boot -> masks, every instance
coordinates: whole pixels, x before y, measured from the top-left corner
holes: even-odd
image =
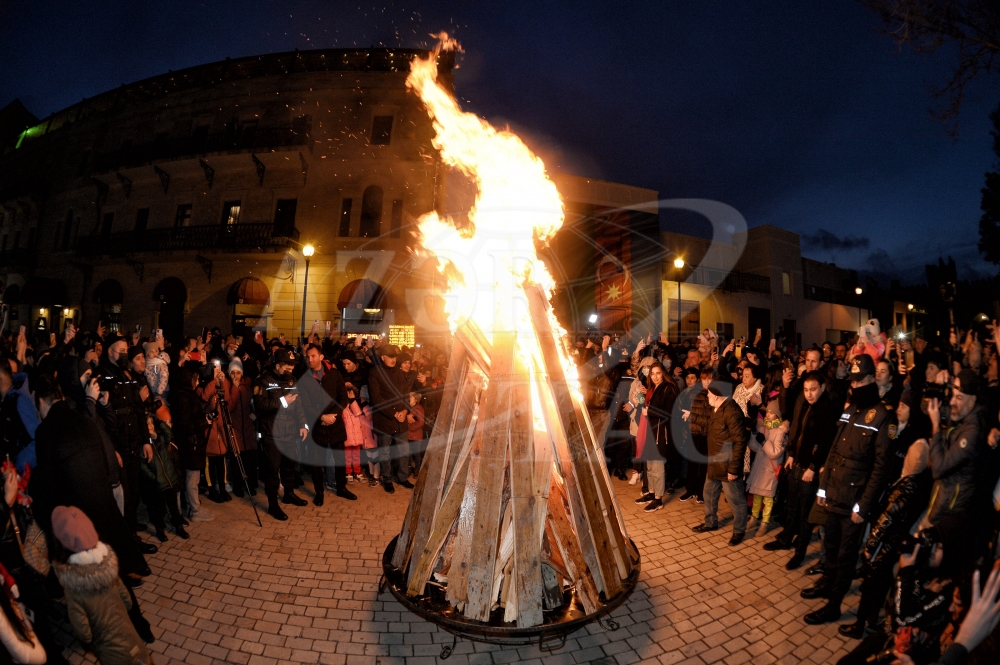
[[[278,502],[277,495],[268,495],[268,507],[267,511],[275,520],[284,521],[288,520],[288,517],[280,507]]]
[[[186,540],[190,538],[189,533],[185,529],[183,525],[178,524],[174,526],[175,534],[182,539]]]
[[[294,490],[290,488],[286,488],[282,499],[282,503],[300,506],[305,506],[309,502],[295,494]]]
[[[315,506],[319,507],[324,505],[324,491],[320,488],[315,494],[313,501]]]
[[[168,539],[165,531],[163,527],[157,527],[155,531],[156,538],[162,543],[166,543]]]
[[[843,636],[852,639],[862,639],[866,633],[867,621],[862,618],[858,618],[857,621],[851,624],[844,624],[839,627],[838,632]]]
[[[840,601],[835,602],[830,601],[820,609],[804,616],[804,620],[806,624],[813,625],[817,625],[837,621],[841,616]]]
[[[804,589],[800,592],[800,596],[805,599],[828,598],[833,586],[833,579],[824,575],[818,579],[814,586]]]

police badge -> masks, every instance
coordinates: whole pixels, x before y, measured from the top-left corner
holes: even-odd
[[[897,435],[898,430],[896,424],[890,424],[888,427],[888,435],[890,439],[895,439]]]
[[[874,419],[877,413],[877,410],[873,408],[868,411],[865,416],[865,420],[866,424],[870,424]]]

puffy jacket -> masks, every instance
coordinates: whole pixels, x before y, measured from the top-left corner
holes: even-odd
[[[708,465],[707,477],[713,480],[728,481],[728,474],[742,475],[746,448],[746,434],[745,417],[739,405],[729,397],[710,415],[707,427]]]
[[[378,446],[372,433],[372,426],[371,409],[366,405],[362,408],[356,400],[352,400],[349,405],[343,412],[343,418],[346,430],[347,438],[345,446],[362,446],[366,449],[371,449]]]
[[[106,545],[99,543],[98,547],[81,554],[86,554],[105,548],[106,553],[100,562],[79,564],[54,562],[53,566],[57,577],[65,592],[68,615],[73,631],[82,642],[89,643],[102,665],[142,665],[153,662],[149,652],[136,632],[128,615],[132,602],[130,595],[118,574],[117,560],[114,552]]]
[[[900,477],[888,490],[888,505],[873,525],[870,535],[864,547],[865,575],[878,571],[882,573],[885,566],[891,567],[898,555],[898,546],[921,514],[931,487],[931,481],[929,469],[919,474]]]
[[[891,449],[890,426],[895,420],[878,398],[877,385],[873,383],[854,390],[854,402],[842,413],[835,438],[820,478],[820,489],[826,492],[826,510],[834,514],[849,515],[857,505],[860,516],[868,520],[889,479]]]
[[[152,358],[147,357],[146,362],[145,377],[151,393],[154,398],[163,398],[169,390],[169,355],[161,351],[158,355]]]
[[[933,436],[930,446],[928,462],[935,481],[927,518],[932,525],[938,523],[950,514],[961,512],[968,508],[975,493],[976,462],[985,437],[982,425],[982,409],[978,404],[962,421],[946,429],[941,429]]]

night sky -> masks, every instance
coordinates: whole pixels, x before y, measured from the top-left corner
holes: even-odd
[[[923,264],[951,254],[958,262],[960,279],[994,273],[975,250],[983,173],[993,167],[988,113],[1000,103],[1000,76],[975,80],[963,107],[957,141],[928,112],[941,104],[930,96],[929,87],[944,82],[954,61],[950,51],[927,55],[897,50],[876,19],[855,2],[682,3],[678,2],[616,3],[502,2],[365,4],[244,0],[217,2],[110,0],[99,2],[0,3],[0,107],[17,97],[39,118],[123,83],[230,57],[303,49],[378,45],[416,47],[430,44],[429,32],[452,31],[466,47],[456,74],[456,89],[466,108],[518,132],[545,160],[550,169],[656,189],[662,198],[710,198],[738,208],[750,225],[773,224],[802,234],[805,255],[907,282],[923,281]],[[664,229],[699,232],[699,224],[662,216]]]

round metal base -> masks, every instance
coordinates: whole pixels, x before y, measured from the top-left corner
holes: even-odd
[[[585,613],[573,587],[564,590],[564,606],[551,611],[544,611],[542,625],[524,628],[503,621],[504,609],[496,609],[487,623],[466,619],[445,599],[445,587],[432,581],[425,586],[425,595],[414,597],[406,596],[406,582],[403,573],[391,564],[398,536],[389,543],[383,555],[383,574],[378,593],[389,590],[396,599],[411,611],[456,636],[455,643],[459,637],[471,640],[507,646],[519,646],[537,644],[542,651],[552,651],[563,647],[568,635],[584,625],[594,621],[611,630],[617,630],[619,624],[611,618],[606,622],[600,620],[624,602],[635,588],[640,573],[640,557],[634,557],[632,574],[623,582],[623,590],[610,599],[606,599],[600,609],[590,615]],[[440,657],[445,658],[451,655],[452,648],[445,646]],[[635,542],[629,541],[636,552]]]

